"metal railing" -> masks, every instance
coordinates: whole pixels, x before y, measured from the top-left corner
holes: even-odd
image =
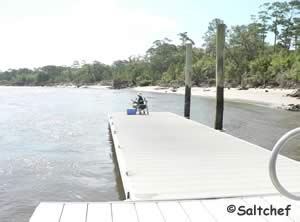
[[[281,137],[275,145],[272,151],[272,152],[269,164],[269,172],[271,180],[276,189],[283,195],[291,199],[296,200],[300,200],[300,196],[298,196],[289,192],[289,191],[282,186],[278,179],[276,168],[276,164],[278,155],[280,152],[284,147],[288,141],[299,135],[300,137],[300,127],[298,128],[297,128],[288,132]]]

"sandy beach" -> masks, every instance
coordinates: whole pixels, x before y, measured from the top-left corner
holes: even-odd
[[[300,104],[300,100],[296,98],[285,96],[295,90],[291,89],[259,89],[251,88],[247,90],[239,90],[236,88],[227,89],[227,87],[224,91],[225,100],[235,101],[239,102],[250,103],[261,105],[269,106],[275,108],[286,108],[290,104]],[[176,92],[172,92],[172,88],[165,88],[157,86],[149,86],[145,87],[137,87],[133,89],[141,92],[153,92],[162,93],[179,94],[184,95],[184,87],[178,88]],[[215,87],[206,88],[196,87],[192,87],[192,95],[197,96],[209,97],[214,98],[216,94],[216,90]]]
[[[247,90],[239,90],[236,88],[230,88],[232,89],[225,88],[224,91],[225,100],[260,105],[276,108],[287,109],[289,106],[289,104],[300,104],[300,99],[293,97],[286,96],[291,93],[295,90],[293,89],[279,89],[281,88],[265,89],[251,88]],[[171,88],[162,87],[158,86],[146,86],[144,87],[138,87],[132,88],[138,92],[147,92],[162,93],[175,94],[184,95],[184,87],[180,87],[175,91]],[[199,96],[213,98],[216,96],[216,91],[215,87],[204,88],[202,87],[192,87],[192,96]],[[112,86],[93,85],[84,85],[79,88],[102,89],[108,89]],[[51,86],[49,87],[64,88],[78,88],[74,85],[58,85],[56,86]],[[0,86],[0,88],[14,88],[17,86]],[[22,86],[21,88],[26,88],[26,86]]]

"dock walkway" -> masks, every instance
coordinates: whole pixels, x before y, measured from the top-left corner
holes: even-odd
[[[117,158],[124,188],[128,199],[133,200],[166,200],[220,198],[233,197],[258,196],[278,193],[271,182],[268,171],[268,164],[271,155],[270,151],[222,132],[217,131],[199,123],[171,113],[159,112],[152,113],[148,116],[138,115],[129,116],[124,113],[113,113],[109,118]],[[278,172],[281,182],[292,192],[300,192],[300,163],[279,155],[278,164]]]
[[[212,199],[208,200],[193,200],[171,201],[142,201],[132,202],[128,201],[118,202],[86,203],[41,203],[36,209],[29,222],[202,222],[235,222],[252,221],[259,222],[285,222],[300,221],[300,202],[293,201],[277,195],[275,196],[254,197],[240,198]],[[274,215],[263,216],[258,214],[251,216],[238,216],[236,211],[232,213],[227,213],[227,207],[234,204],[236,208],[243,206],[253,209],[254,204],[265,208],[269,208],[271,204],[277,209],[281,208],[284,209],[291,203],[291,209],[288,215]]]
[[[278,194],[269,178],[268,165],[271,153],[267,150],[219,131],[215,130],[196,122],[171,113],[152,113],[148,116],[128,116],[123,113],[115,113],[108,117],[118,163],[125,192],[127,197],[127,201],[94,203],[41,203],[36,209],[29,222],[170,222],[192,222],[263,221],[300,221],[300,202],[287,199]],[[292,192],[300,192],[300,163],[279,155],[278,160],[278,173],[282,184]],[[272,207],[282,212],[290,206],[289,215],[265,215],[253,209],[260,207],[268,213]],[[243,213],[239,207],[254,215],[239,216],[236,212]],[[235,212],[231,211],[235,206]]]

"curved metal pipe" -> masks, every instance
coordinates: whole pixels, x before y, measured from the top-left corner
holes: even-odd
[[[278,140],[273,149],[272,152],[269,164],[269,172],[271,180],[276,189],[283,195],[291,199],[296,200],[300,200],[300,196],[295,195],[291,193],[280,184],[282,183],[279,182],[276,170],[276,166],[277,158],[279,153],[288,141],[292,139],[298,135],[300,135],[300,127],[290,131],[285,134]]]

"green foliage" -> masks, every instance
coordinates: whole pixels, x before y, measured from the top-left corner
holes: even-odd
[[[250,76],[254,77],[256,77],[252,79],[252,81],[256,81],[255,83],[253,82],[251,83],[254,85],[258,85],[256,84],[257,82],[261,85],[263,85],[265,86],[267,81],[270,80],[271,76],[271,71],[270,73],[269,68],[271,65],[271,61],[272,61],[271,57],[267,56],[261,56],[250,62]]]
[[[215,74],[215,58],[211,56],[207,55],[205,55],[195,63],[193,65],[193,73],[194,73],[193,77],[193,81],[194,81],[196,85],[201,85],[201,83],[203,83],[207,84],[209,81],[209,80],[214,78]]]
[[[291,0],[289,1],[275,1],[261,5],[258,14],[253,16],[250,24],[232,26],[227,28],[225,48],[225,72],[226,82],[235,85],[251,84],[255,86],[271,84],[281,84],[286,81],[300,82],[300,0]],[[179,45],[174,44],[169,38],[154,41],[152,45],[146,52],[145,56],[131,57],[125,60],[117,60],[110,66],[97,61],[89,64],[84,61],[74,61],[70,67],[62,66],[46,66],[35,69],[12,69],[0,73],[0,84],[13,85],[50,85],[70,83],[79,85],[111,80],[118,80],[127,82],[132,86],[136,85],[145,86],[155,84],[177,87],[184,84],[185,45],[188,41],[195,45],[194,41],[189,37],[187,32],[182,32],[178,34]],[[192,79],[194,85],[209,85],[215,82],[215,56],[216,26],[224,22],[220,19],[216,18],[209,23],[207,32],[203,36],[204,43],[202,48],[193,46],[193,74]],[[266,42],[266,36],[271,33],[274,37],[272,46]]]
[[[72,66],[73,67],[53,66],[46,66],[36,69],[32,70],[28,69],[10,70],[0,73],[0,84],[5,81],[5,84],[14,85],[36,85],[40,86],[47,85],[51,85],[68,83],[81,84],[87,84],[99,81],[105,80],[112,79],[112,74],[111,67],[98,62],[94,62],[93,64],[86,64],[80,65],[76,60]]]
[[[290,79],[298,81],[300,81],[300,56],[298,57],[297,57],[295,62],[293,64],[289,72],[287,77]]]
[[[214,18],[209,24],[207,32],[204,35],[203,40],[204,38],[204,43],[203,45],[206,51],[209,55],[215,56],[216,46],[215,48],[216,36],[216,29],[218,24],[222,24],[224,23],[223,20],[222,20],[218,18]]]
[[[153,83],[152,82],[151,80],[143,80],[139,82],[138,85],[141,86],[149,86]]]

